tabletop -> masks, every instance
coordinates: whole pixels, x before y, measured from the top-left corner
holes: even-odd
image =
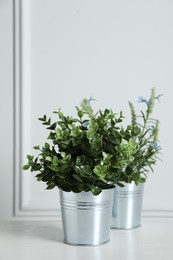
[[[99,260],[111,259],[118,260],[146,260],[150,259],[155,260],[169,260],[173,259],[173,218],[143,218],[141,227],[130,230],[122,230],[110,229],[110,240],[109,242],[99,246],[73,246],[64,243],[63,236],[62,223],[59,221],[6,221],[0,222],[0,260],[52,260],[56,259],[61,260],[76,260],[80,259]]]

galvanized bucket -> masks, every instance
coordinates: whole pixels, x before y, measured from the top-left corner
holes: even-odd
[[[112,213],[111,228],[122,229],[132,229],[140,226],[141,224],[141,214],[142,208],[143,194],[144,184],[141,184],[137,185],[133,182],[131,183],[122,183],[126,186],[122,187],[116,186],[114,192],[113,206]]]
[[[69,244],[76,245],[89,245],[93,246],[108,242],[109,241],[112,206],[114,188],[103,190],[99,195],[95,196],[90,192],[81,192],[79,193],[67,192],[60,190],[60,199],[62,219],[64,235],[64,242]]]

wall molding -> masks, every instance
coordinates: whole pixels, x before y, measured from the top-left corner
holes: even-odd
[[[16,219],[26,218],[33,219],[61,219],[60,209],[59,208],[51,210],[47,209],[43,210],[38,208],[34,209],[31,207],[29,199],[29,194],[25,202],[23,200],[23,196],[24,192],[29,192],[24,189],[23,185],[26,185],[25,180],[22,175],[22,164],[23,142],[24,138],[22,126],[22,121],[23,115],[26,111],[23,106],[23,100],[24,90],[29,91],[29,74],[26,74],[24,64],[25,66],[24,52],[26,51],[26,47],[23,43],[23,39],[24,26],[28,26],[23,20],[23,12],[29,12],[29,1],[25,1],[25,6],[23,0],[14,0],[13,5],[14,25],[13,29],[14,31],[14,48],[13,46],[14,54],[14,214],[13,214]],[[173,211],[165,210],[144,210],[142,214],[143,217],[173,217]],[[25,76],[27,76],[27,86],[25,85],[26,81]],[[29,55],[25,54],[29,57]]]
[[[21,134],[21,80],[21,76],[22,72],[21,70],[22,66],[21,61],[21,54],[22,50],[21,41],[21,1],[19,0],[14,0],[13,3],[13,19],[14,23],[13,31],[14,29],[13,38],[13,42],[14,48],[13,46],[14,54],[14,216],[16,216],[20,215],[21,209],[21,171],[20,167],[21,165],[21,138],[20,140]]]
[[[30,103],[29,105],[30,93],[30,83],[29,64],[30,53],[26,53],[29,49],[29,34],[28,36],[29,28],[29,13],[26,17],[26,13],[30,11],[29,1],[18,0],[14,0],[13,5],[13,40],[14,62],[14,128],[14,185],[13,214],[15,218],[38,218],[43,217],[47,218],[51,217],[60,219],[60,210],[57,206],[57,209],[47,209],[43,210],[43,209],[39,207],[39,202],[37,202],[37,207],[32,207],[32,202],[29,195],[30,191],[27,184],[30,182],[31,178],[30,176],[24,176],[22,169],[22,159],[25,145],[23,140],[27,140],[27,142],[30,145],[28,138],[24,136],[23,125],[24,124],[23,119],[25,116],[25,112],[28,117]],[[28,35],[24,35],[24,31],[26,31]],[[28,43],[24,43],[24,39]],[[25,123],[25,127],[27,127],[26,122]],[[25,21],[24,18],[24,13],[25,15]]]

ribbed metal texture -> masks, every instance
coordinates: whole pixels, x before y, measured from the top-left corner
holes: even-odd
[[[138,227],[141,225],[141,212],[142,208],[143,194],[144,184],[142,184],[136,185],[134,182],[130,184],[126,183],[122,183],[126,186],[122,187],[116,186],[114,192],[113,206],[112,213],[111,228],[124,229],[130,229]]]
[[[107,189],[102,191],[99,195],[95,196],[90,192],[83,192],[79,193],[67,192],[60,190],[60,197],[62,220],[63,224],[64,236],[64,242],[75,245],[98,245],[109,241],[110,230],[110,226],[112,210],[112,205],[113,195],[114,189]]]

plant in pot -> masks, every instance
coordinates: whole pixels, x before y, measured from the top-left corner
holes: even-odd
[[[124,133],[122,128],[119,126],[123,118],[121,111],[118,116],[113,113],[111,109],[100,110],[95,114],[91,105],[91,99],[84,99],[81,103],[79,107],[76,107],[77,117],[65,116],[61,110],[54,112],[57,116],[57,120],[52,123],[50,118],[45,115],[38,119],[45,125],[49,131],[48,140],[43,147],[37,146],[33,147],[39,152],[38,156],[27,155],[28,162],[22,169],[39,172],[36,176],[37,180],[45,182],[48,190],[58,187],[60,192],[60,198],[64,235],[64,242],[71,244],[96,245],[107,242],[109,239],[114,184],[121,185],[122,169],[133,159],[132,155],[135,151],[135,141],[130,136],[131,132],[128,133],[128,141],[123,139]]]
[[[156,163],[161,149],[159,145],[158,137],[159,127],[159,121],[151,117],[155,103],[155,101],[159,99],[161,95],[157,96],[156,97],[155,88],[151,88],[151,94],[149,100],[147,100],[140,96],[138,102],[146,104],[146,110],[141,112],[141,114],[137,117],[134,106],[130,101],[129,104],[131,115],[131,124],[127,126],[126,130],[124,130],[121,133],[124,139],[128,141],[131,137],[135,142],[136,146],[136,150],[133,156],[133,160],[130,161],[122,171],[121,178],[120,180],[124,187],[116,187],[114,194],[113,208],[112,215],[111,226],[112,228],[127,229],[138,227],[141,225],[141,215],[143,196],[144,183],[145,183],[149,171],[153,171],[153,167]]]

